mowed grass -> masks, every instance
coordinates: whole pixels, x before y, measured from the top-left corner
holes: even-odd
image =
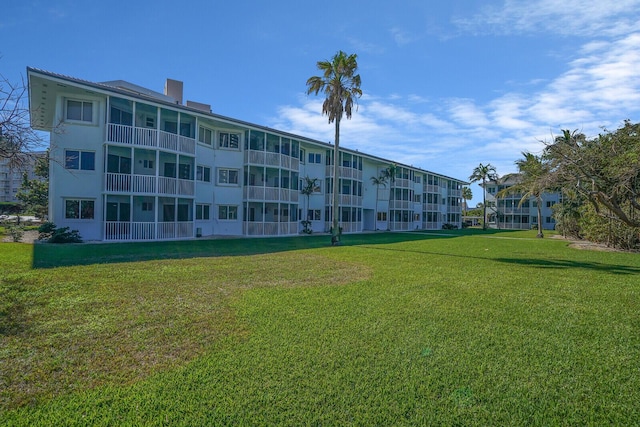
[[[637,425],[640,415],[640,254],[572,250],[564,240],[534,238],[535,232],[485,232],[473,230],[445,233],[392,233],[344,236],[345,246],[327,247],[328,236],[275,239],[245,239],[143,244],[54,246],[5,243],[0,245],[0,425]]]

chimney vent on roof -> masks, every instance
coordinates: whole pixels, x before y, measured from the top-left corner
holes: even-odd
[[[164,94],[170,97],[174,98],[177,104],[181,105],[183,101],[183,82],[181,81],[171,79],[167,78],[164,89]]]

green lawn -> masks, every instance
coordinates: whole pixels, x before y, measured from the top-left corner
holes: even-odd
[[[390,233],[344,236],[344,246],[328,247],[328,236],[270,239],[239,239],[137,244],[52,245],[0,244],[0,425],[479,425],[640,425],[640,254],[575,250],[559,239],[534,239],[535,231],[518,232],[467,230],[431,233]]]

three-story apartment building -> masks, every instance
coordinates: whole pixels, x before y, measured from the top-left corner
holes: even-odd
[[[50,132],[50,162],[49,219],[57,225],[77,229],[85,240],[108,241],[141,241],[194,238],[204,236],[278,236],[299,234],[302,229],[301,221],[308,220],[314,232],[328,232],[331,222],[333,167],[332,145],[301,136],[214,114],[208,105],[190,101],[182,103],[182,82],[168,79],[163,94],[121,80],[97,83],[32,68],[27,68],[32,127]],[[339,223],[345,233],[379,230],[439,229],[445,223],[461,226],[460,204],[463,181],[411,166],[399,165],[397,177],[384,188],[376,187],[370,180],[394,161],[341,147],[339,155]],[[316,178],[317,185],[307,198],[300,193],[303,177]]]
[[[488,222],[502,229],[526,229],[537,228],[538,220],[538,216],[537,201],[535,197],[530,197],[520,203],[523,194],[513,193],[500,197],[496,196],[499,192],[518,183],[519,174],[509,174],[497,180],[487,182],[486,186],[487,194],[486,198]],[[541,216],[543,229],[555,229],[555,224],[552,208],[556,203],[561,202],[561,193],[557,192],[546,192],[542,194]]]

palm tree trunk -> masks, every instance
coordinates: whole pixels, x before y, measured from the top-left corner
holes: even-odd
[[[542,199],[538,197],[537,201],[537,205],[538,225],[538,232],[537,237],[542,238],[544,237],[542,229],[542,222],[541,207]]]
[[[339,205],[339,196],[338,192],[339,186],[339,138],[340,120],[340,116],[338,116],[335,121],[335,132],[334,155],[334,169],[333,192],[332,221],[332,244],[338,244],[340,241],[340,237],[338,221]]]
[[[483,179],[483,230],[487,230],[487,215],[486,196],[486,182],[484,178]]]

